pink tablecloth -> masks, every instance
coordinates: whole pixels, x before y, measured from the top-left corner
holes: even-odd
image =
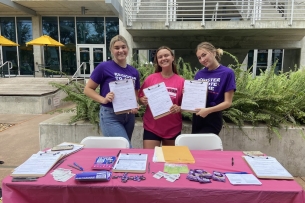
[[[158,203],[169,202],[181,203],[190,202],[194,203],[235,202],[247,203],[251,202],[264,203],[305,203],[305,197],[304,192],[301,187],[293,180],[261,180],[262,186],[233,186],[227,180],[225,183],[214,181],[208,184],[201,184],[197,182],[191,182],[186,179],[186,174],[182,174],[179,180],[172,183],[167,181],[163,178],[159,180],[152,177],[152,174],[145,173],[146,180],[140,182],[134,181],[130,181],[123,183],[118,179],[113,179],[108,182],[77,182],[72,178],[66,182],[56,182],[53,178],[49,173],[35,182],[11,182],[12,177],[8,176],[3,181],[2,187],[3,193],[3,203],[95,203],[106,202],[110,203],[114,202],[123,203],[127,202],[148,203],[154,202]],[[242,152],[224,151],[191,151],[197,163],[189,165],[189,169],[204,169],[211,173],[213,170],[222,171],[245,171],[251,173],[250,169],[242,158]],[[68,157],[69,158],[59,167],[71,169],[66,165],[76,162],[85,168],[85,171],[89,171],[97,156],[117,155],[118,149],[84,149]],[[153,150],[135,149],[124,149],[121,153],[145,153],[149,155],[150,167],[151,172],[163,171],[164,163],[152,163]],[[234,156],[234,166],[231,165],[231,160]],[[78,173],[79,171],[72,169],[74,173]]]

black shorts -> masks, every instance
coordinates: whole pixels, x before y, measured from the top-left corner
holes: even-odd
[[[175,136],[172,138],[168,138],[166,139],[159,136],[151,132],[144,129],[143,138],[143,140],[155,140],[159,141],[166,140],[174,140],[178,137],[177,136],[181,134],[181,132],[180,132]]]
[[[214,112],[208,115],[208,116],[204,118],[195,114],[193,114],[192,127],[192,134],[205,133],[215,133],[213,134],[219,135],[220,132],[222,128],[223,124],[222,112],[221,111],[219,112]]]

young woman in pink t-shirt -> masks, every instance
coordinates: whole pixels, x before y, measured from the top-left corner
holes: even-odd
[[[154,58],[155,73],[152,74],[147,77],[141,87],[139,93],[140,102],[147,107],[143,117],[144,132],[143,135],[143,148],[154,149],[156,145],[160,147],[161,141],[163,146],[174,146],[176,137],[181,134],[182,124],[181,106],[183,86],[184,84],[184,78],[178,75],[176,65],[174,59],[174,55],[172,50],[165,46],[161,46],[157,51]],[[159,83],[164,82],[166,86],[170,96],[173,102],[173,106],[169,110],[170,114],[155,120],[152,115],[152,113],[148,105],[148,99],[144,94],[143,89]]]

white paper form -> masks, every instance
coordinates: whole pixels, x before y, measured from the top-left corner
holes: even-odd
[[[120,80],[112,82],[109,83],[109,87],[112,92],[114,93],[114,98],[112,102],[114,111],[116,114],[117,112],[126,113],[123,111],[129,110],[134,108],[138,108],[137,100],[136,98],[134,84],[132,79],[127,79],[125,80]]]
[[[271,178],[278,179],[293,179],[293,177],[277,160],[273,157],[261,156],[257,157],[251,156],[243,156],[243,157],[247,162],[255,174],[258,178],[266,178],[273,179]]]
[[[162,147],[158,147],[156,146],[154,150],[154,154],[152,160],[154,162],[165,162],[164,156],[163,152]]]
[[[145,173],[146,169],[148,155],[147,154],[131,153],[126,154],[121,152],[116,163],[113,168],[113,171],[116,172],[134,172]]]
[[[262,183],[252,174],[226,174],[227,177],[229,181],[232,185],[262,185]]]
[[[155,119],[159,116],[163,114],[165,114],[169,112],[171,107],[173,104],[171,99],[164,82],[162,82],[144,89],[143,91],[148,100],[149,107],[151,111],[153,116]]]
[[[186,111],[194,113],[196,112],[195,109],[198,108],[204,108],[206,107],[206,103],[208,87],[208,82],[206,81],[192,80],[185,80],[184,83],[184,91],[182,101],[181,109],[184,111]]]
[[[25,176],[30,176],[41,177],[45,175],[61,157],[62,155],[58,154],[60,153],[50,153],[34,154],[27,160],[22,164],[15,169],[11,175],[20,177]]]

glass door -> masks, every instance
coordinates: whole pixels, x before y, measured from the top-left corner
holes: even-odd
[[[1,67],[3,63],[2,56],[2,46],[0,46],[0,77],[4,76],[3,75],[3,67]]]
[[[3,63],[2,56],[2,46],[0,46],[0,67]]]
[[[91,74],[97,65],[101,62],[106,61],[106,56],[105,45],[96,45],[90,44],[88,45],[77,45],[77,52],[78,76],[81,77],[90,77]],[[84,67],[86,67],[85,71],[84,72]],[[83,66],[80,68],[78,67]]]

